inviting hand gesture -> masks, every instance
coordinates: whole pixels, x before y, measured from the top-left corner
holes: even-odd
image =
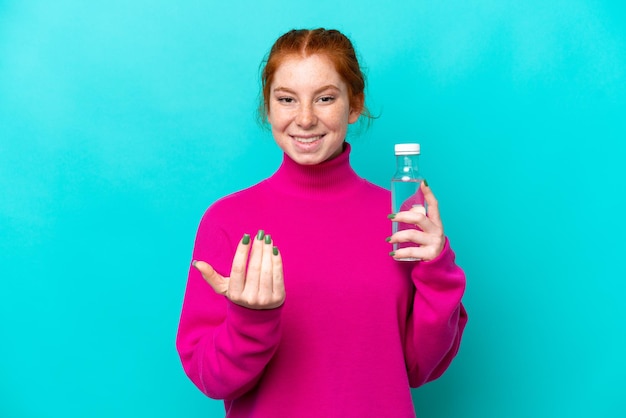
[[[245,234],[238,246],[234,255],[230,277],[224,277],[217,273],[209,263],[194,260],[193,265],[202,275],[209,285],[218,293],[224,295],[235,304],[254,309],[271,309],[281,306],[285,299],[285,293],[282,260],[277,248],[273,246],[270,235],[265,235],[262,229],[250,245],[250,235]]]
[[[421,207],[399,212],[390,216],[393,222],[402,222],[416,225],[419,229],[406,229],[398,231],[390,237],[389,243],[398,243],[411,242],[419,245],[419,247],[408,247],[399,249],[391,254],[395,259],[410,258],[414,258],[426,261],[436,258],[442,252],[445,242],[445,238],[437,201],[426,181],[423,181],[420,187],[425,199],[428,209],[427,215]]]

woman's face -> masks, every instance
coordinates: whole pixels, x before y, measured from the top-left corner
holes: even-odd
[[[305,58],[295,55],[287,57],[277,69],[270,87],[268,118],[274,138],[280,148],[293,160],[299,164],[306,165],[318,164],[335,157],[341,153],[348,125],[357,121],[360,114],[360,109],[351,109],[347,86],[335,69],[331,61],[323,55],[315,54]]]

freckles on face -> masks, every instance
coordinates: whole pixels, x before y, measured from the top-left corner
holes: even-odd
[[[286,58],[276,70],[270,91],[268,118],[275,141],[282,150],[297,163],[307,165],[317,164],[339,155],[342,151],[348,125],[355,122],[359,116],[359,112],[351,108],[347,86],[329,59],[322,55],[315,54],[307,57],[295,55]]]

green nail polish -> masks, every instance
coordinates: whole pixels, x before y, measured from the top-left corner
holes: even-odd
[[[271,237],[268,233],[268,235],[265,235],[265,243],[267,244],[271,244],[272,240],[271,242]]]
[[[388,254],[393,257],[394,255],[395,257],[395,251],[393,251]]]
[[[423,182],[426,187],[428,187],[428,183],[426,179],[424,179]]]
[[[242,239],[242,243],[245,245],[248,245],[250,241],[250,235],[248,234],[244,234]]]
[[[278,254],[278,249],[275,245],[272,250],[273,254],[273,255],[277,256]]]
[[[263,240],[263,239],[265,235],[264,230],[259,230],[256,236],[256,239],[259,240]]]
[[[390,214],[386,217],[388,217],[388,219],[394,219],[396,215],[397,214]]]
[[[391,241],[391,237],[387,237],[385,240],[387,241],[385,242],[390,242]]]

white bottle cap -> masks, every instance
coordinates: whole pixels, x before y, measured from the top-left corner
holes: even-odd
[[[418,143],[407,143],[405,144],[395,144],[394,151],[395,151],[395,155],[411,155],[420,154],[420,144]]]

